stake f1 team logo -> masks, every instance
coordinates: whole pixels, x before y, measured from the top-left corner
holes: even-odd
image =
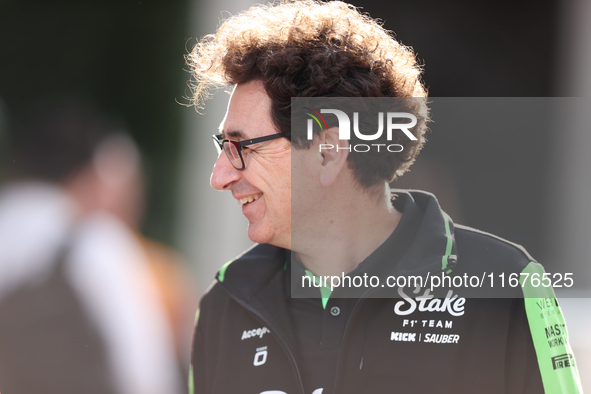
[[[378,130],[372,134],[363,134],[359,128],[359,112],[353,112],[353,131],[355,135],[359,140],[368,141],[374,141],[380,138],[384,131],[384,119],[386,119],[386,136],[388,141],[392,141],[392,135],[394,130],[400,130],[411,140],[415,141],[418,139],[408,130],[417,124],[417,119],[415,115],[403,112],[380,112],[377,114],[378,118]],[[320,126],[321,132],[328,129],[327,123],[322,114],[333,114],[337,117],[339,128],[339,140],[351,140],[351,122],[349,116],[343,111],[336,109],[321,109],[320,112],[308,107],[302,107],[307,110],[306,114],[312,118],[307,121],[307,140],[313,140],[313,129],[314,121]],[[357,144],[345,148],[336,146],[337,151],[345,149],[351,151],[352,148],[355,152],[367,152],[375,148],[379,152],[381,148],[393,153],[403,151],[403,146],[399,144]],[[324,149],[333,149],[336,147],[331,144],[320,144],[320,153]],[[394,119],[410,119],[409,123],[394,123]]]

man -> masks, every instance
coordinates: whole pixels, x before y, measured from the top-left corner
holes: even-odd
[[[196,393],[326,394],[331,393],[524,393],[581,391],[578,375],[566,337],[563,318],[551,291],[542,294],[527,286],[502,298],[469,298],[456,289],[429,287],[428,276],[463,278],[485,274],[540,274],[540,267],[522,248],[488,234],[454,224],[428,193],[398,191],[391,197],[388,183],[407,170],[422,147],[428,119],[424,88],[414,53],[397,42],[373,20],[342,2],[301,1],[253,8],[226,21],[214,36],[206,37],[187,58],[196,79],[195,94],[198,105],[212,84],[236,85],[219,135],[213,136],[220,152],[210,180],[213,188],[233,193],[249,222],[248,236],[259,244],[221,269],[211,290],[203,297],[194,339],[191,386]],[[389,279],[397,278],[425,280],[419,284],[390,286]],[[550,309],[534,312],[535,302]],[[377,118],[367,122],[367,113]],[[358,287],[355,279],[366,280]],[[367,130],[379,130],[372,136]]]
[[[119,125],[89,103],[79,98],[45,99],[34,107],[17,126],[14,134],[14,179],[0,187],[0,338],[0,393],[31,393],[170,394],[182,392],[181,375],[176,367],[173,341],[155,279],[142,244],[125,221],[131,222],[138,213],[140,197],[140,157],[136,146]]]

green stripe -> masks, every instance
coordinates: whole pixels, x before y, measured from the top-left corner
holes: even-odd
[[[218,281],[220,282],[224,282],[225,277],[225,273],[228,267],[232,262],[233,261],[230,261],[228,262],[222,266],[218,273]]]
[[[189,394],[194,394],[194,379],[193,366],[191,362],[190,364],[190,368],[188,376],[188,386]],[[200,309],[197,309],[195,316],[195,327],[197,324],[199,319],[200,313]]]
[[[328,301],[332,292],[333,291],[329,288],[331,287],[320,286],[319,289],[320,290],[323,307],[325,310]],[[310,278],[312,280],[314,284],[318,283],[321,284],[323,279],[319,278],[317,283],[317,277],[311,272],[307,270],[305,270],[305,275]]]
[[[542,280],[544,272],[542,265],[531,261],[521,273],[529,275],[525,281],[525,275],[520,275],[524,298],[525,308],[540,370],[545,393],[567,393],[571,394],[582,393],[580,380],[573,353],[568,340],[568,335],[563,315],[551,287],[545,287],[541,284],[535,288],[532,284],[531,275],[536,274]],[[565,366],[565,361],[571,364],[571,366]]]
[[[443,216],[445,224],[446,235],[447,241],[445,254],[442,257],[442,271],[444,271],[448,274],[452,272],[452,270],[451,269],[447,270],[448,260],[449,256],[451,255],[453,243],[449,221],[448,215],[444,214],[443,215]]]
[[[194,394],[194,376],[193,367],[191,363],[190,367],[188,379],[188,388],[189,394]]]
[[[316,121],[320,127],[321,130],[323,130],[323,126],[322,125],[318,119],[317,117],[310,113],[305,113],[309,115],[316,120]]]

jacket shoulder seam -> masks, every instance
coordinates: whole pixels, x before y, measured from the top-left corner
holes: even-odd
[[[511,247],[522,254],[529,262],[537,262],[527,251],[522,245],[509,241],[503,238],[493,234],[467,226],[459,224],[454,224],[454,229],[464,231],[485,237],[490,239],[495,242]]]

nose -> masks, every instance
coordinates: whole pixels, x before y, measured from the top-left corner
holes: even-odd
[[[240,179],[242,175],[242,172],[234,168],[225,154],[222,151],[218,156],[216,161],[211,175],[210,182],[211,186],[216,189],[221,191],[230,189],[232,184]]]

